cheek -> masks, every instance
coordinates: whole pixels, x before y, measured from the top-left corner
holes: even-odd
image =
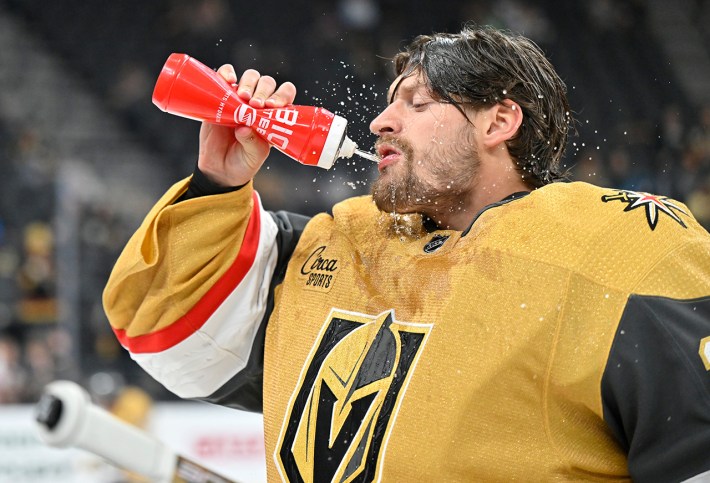
[[[459,142],[458,135],[460,131],[460,119],[453,114],[459,115],[459,112],[451,113],[447,106],[438,105],[429,112],[427,125],[422,129],[421,144],[426,149],[435,151],[445,149],[453,143]]]

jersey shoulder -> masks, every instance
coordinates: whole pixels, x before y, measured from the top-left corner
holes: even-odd
[[[657,232],[664,237],[679,237],[700,232],[707,234],[697,222],[684,204],[663,195],[601,187],[582,182],[572,183],[554,183],[533,192],[530,198],[546,209],[548,213],[571,218],[575,217],[580,220],[580,226],[592,230],[611,225],[616,229],[620,228],[636,233],[642,238]]]
[[[471,234],[505,249],[524,259],[532,259],[558,265],[597,282],[631,290],[638,286],[642,278],[674,253],[688,252],[688,257],[698,259],[707,256],[710,236],[698,223],[684,204],[663,196],[598,187],[587,183],[574,182],[570,183],[555,183],[536,190],[523,198],[492,209],[482,215],[471,230]]]

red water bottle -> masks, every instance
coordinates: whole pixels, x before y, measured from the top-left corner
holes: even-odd
[[[169,56],[157,80],[152,97],[153,103],[166,112],[183,117],[225,126],[249,126],[265,140],[285,154],[303,164],[329,169],[338,157],[351,157],[357,146],[345,133],[347,120],[320,107],[291,105],[280,108],[253,108],[238,97],[235,89],[213,70],[188,55],[174,53]]]

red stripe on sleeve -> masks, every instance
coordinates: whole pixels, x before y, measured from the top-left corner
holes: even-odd
[[[240,250],[234,262],[225,273],[186,314],[169,326],[152,333],[131,337],[127,336],[125,329],[113,329],[120,343],[132,353],[151,353],[160,352],[170,348],[181,342],[200,329],[203,325],[226,298],[243,279],[251,268],[253,264],[259,244],[260,232],[260,207],[257,193],[253,193],[253,207]]]

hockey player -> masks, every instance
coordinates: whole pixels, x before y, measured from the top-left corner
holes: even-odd
[[[197,170],[171,188],[154,207],[117,262],[104,294],[105,309],[118,339],[144,369],[179,396],[264,413],[268,481],[624,481],[680,481],[694,477],[710,479],[710,237],[682,203],[660,196],[561,181],[560,162],[572,122],[564,84],[543,54],[530,40],[490,28],[470,27],[455,35],[420,36],[395,58],[396,77],[388,92],[389,104],[371,123],[381,161],[371,196],[349,199],[312,218],[264,210],[251,184],[270,148],[248,129],[202,125]],[[239,79],[229,64],[218,70],[253,107],[281,107],[295,100],[295,87],[248,69]]]

